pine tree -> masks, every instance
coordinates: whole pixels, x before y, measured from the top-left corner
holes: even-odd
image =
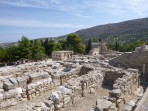
[[[35,40],[35,43],[34,43],[32,56],[34,60],[41,60],[45,58],[46,56],[44,46],[43,48],[42,44],[40,40]]]
[[[91,46],[92,42],[91,39],[89,39],[87,44],[86,47],[86,54],[88,54],[92,48],[92,44]]]
[[[84,53],[85,49],[84,44],[83,46],[81,37],[75,34],[70,34],[69,36],[68,34],[66,41],[67,39],[67,45],[69,50],[73,50],[75,54],[76,53],[82,53],[80,54]]]

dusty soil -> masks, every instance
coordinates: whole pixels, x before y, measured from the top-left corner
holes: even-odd
[[[102,88],[100,88],[96,90],[94,94],[89,94],[85,97],[82,98],[75,101],[75,104],[68,106],[62,109],[61,111],[89,111],[90,108],[96,105],[95,104],[95,103],[98,98],[102,99],[104,96],[108,96],[108,94],[110,90],[108,89]]]

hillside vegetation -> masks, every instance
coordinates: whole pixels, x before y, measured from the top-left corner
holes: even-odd
[[[139,19],[133,20],[117,23],[103,25],[97,26],[91,28],[80,30],[76,32],[75,33],[82,37],[84,41],[87,40],[89,39],[87,38],[99,38],[108,42],[115,42],[117,40],[120,42],[125,43],[130,42],[134,42],[138,40],[147,41],[148,39],[148,18],[143,18],[145,19]]]

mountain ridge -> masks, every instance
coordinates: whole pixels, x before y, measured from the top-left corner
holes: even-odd
[[[117,23],[111,23],[102,25],[98,25],[93,27],[88,28],[79,30],[73,33],[82,37],[82,38],[84,42],[88,39],[91,38],[91,39],[95,38],[99,38],[105,41],[110,42],[115,42],[117,40],[121,42],[133,42],[137,40],[142,40],[147,41],[148,39],[148,18],[142,18],[138,19],[135,19],[121,22]],[[65,39],[68,34],[65,35],[57,37],[55,37],[52,39],[58,40]],[[17,43],[15,42],[11,43],[1,43],[0,45],[9,46]],[[48,37],[43,37],[45,38],[41,38],[39,39],[44,39]],[[48,38],[50,38],[49,36]]]

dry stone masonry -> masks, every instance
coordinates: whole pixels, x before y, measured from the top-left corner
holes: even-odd
[[[63,110],[68,107],[76,104],[80,100],[87,97],[91,94],[92,96],[96,94],[98,95],[103,92],[96,92],[100,89],[109,89],[109,94],[101,98],[95,98],[94,102],[96,105],[92,107],[90,111],[132,111],[135,109],[139,99],[141,99],[143,91],[140,85],[140,77],[139,79],[140,74],[138,69],[126,68],[119,67],[119,68],[115,67],[115,62],[112,67],[109,63],[109,59],[111,62],[117,58],[120,58],[120,56],[110,60],[113,56],[103,55],[105,56],[76,56],[72,59],[64,62],[60,61],[54,61],[50,60],[37,62],[28,63],[16,66],[9,66],[0,68],[0,110],[17,111],[58,111]]]

